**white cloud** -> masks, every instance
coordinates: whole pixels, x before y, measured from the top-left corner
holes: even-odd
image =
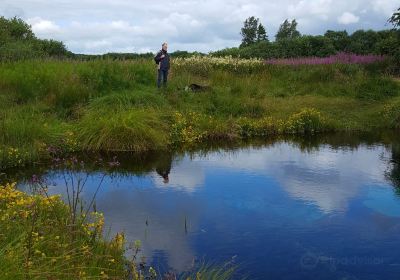
[[[49,35],[54,36],[61,31],[60,27],[58,25],[51,21],[43,19],[39,17],[37,17],[33,18],[27,19],[27,23],[31,25],[34,32],[36,34],[41,37],[48,37]]]
[[[396,9],[399,8],[400,4],[398,0],[372,0],[371,3],[374,11],[386,15],[387,17],[391,16]]]
[[[306,156],[297,148],[292,148],[289,144],[279,143],[264,150],[237,151],[230,157],[225,155],[212,154],[206,159],[216,167],[247,171],[253,174],[270,176],[279,182],[283,189],[293,198],[312,203],[325,213],[338,212],[346,212],[350,200],[357,196],[363,183],[374,181],[380,183],[385,182],[384,173],[386,164],[378,159],[375,150],[363,150],[359,154],[356,150],[354,153],[333,150],[328,147],[320,147],[318,151],[311,152]],[[385,154],[385,148],[381,146],[381,153]]]
[[[322,34],[328,29],[340,29],[342,24],[351,24],[351,32],[358,28],[371,29],[389,28],[385,24],[389,14],[398,6],[398,0],[289,0],[273,1],[251,0],[201,0],[185,0],[169,1],[157,0],[144,2],[136,0],[72,0],[68,1],[62,0],[1,0],[0,5],[0,14],[9,17],[17,15],[29,21],[38,37],[62,40],[71,51],[79,53],[100,53],[120,51],[139,51],[146,50],[157,51],[163,41],[169,41],[171,51],[178,50],[201,51],[206,52],[220,48],[238,46],[241,39],[239,32],[244,20],[250,16],[257,16],[266,27],[269,37],[273,38],[280,24],[287,18],[297,18],[299,31],[304,34]]]
[[[345,12],[339,17],[338,18],[338,23],[346,25],[356,23],[358,22],[360,18],[357,16],[349,12]]]
[[[288,6],[288,14],[293,18],[303,17],[308,16],[314,15],[323,19],[328,19],[330,13],[334,8],[335,2],[331,0],[302,0]]]
[[[272,178],[279,186],[270,185],[281,188],[292,198],[318,207],[322,213],[331,214],[347,211],[349,204],[365,190],[368,184],[373,191],[364,202],[366,206],[384,214],[398,216],[397,200],[392,202],[394,209],[388,209],[382,201],[389,202],[392,197],[392,187],[388,186],[384,176],[388,164],[381,158],[390,158],[391,153],[385,146],[376,146],[372,149],[363,145],[351,151],[345,148],[333,149],[328,145],[322,145],[317,149],[305,152],[293,144],[279,141],[268,147],[257,149],[247,148],[235,150],[231,152],[213,152],[205,155],[201,153],[184,157],[173,163],[169,184],[164,184],[158,175],[152,174],[148,176],[106,177],[95,204],[105,215],[105,219],[109,224],[114,234],[121,231],[125,233],[128,240],[142,240],[143,251],[149,258],[148,263],[152,262],[152,256],[155,251],[165,252],[168,256],[168,266],[179,272],[189,269],[196,257],[196,253],[185,232],[187,222],[189,233],[207,234],[207,228],[203,230],[205,213],[211,209],[202,195],[190,195],[205,184],[206,180],[218,176],[220,180],[207,180],[208,185],[214,183],[217,188],[227,171],[239,174],[243,173],[249,179],[261,176]],[[85,199],[89,202],[102,178],[100,174],[95,174],[89,179],[83,194]],[[50,187],[50,194],[59,193],[64,183],[62,175],[50,174],[58,187]],[[153,191],[147,187],[155,185],[165,191]],[[388,193],[388,199],[382,200],[381,194]],[[233,176],[225,183],[230,183],[238,177]],[[169,188],[178,190],[170,193]],[[246,186],[251,187],[251,179]],[[273,204],[265,207],[273,209]]]

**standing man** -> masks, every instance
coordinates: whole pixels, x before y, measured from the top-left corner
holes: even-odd
[[[166,86],[168,77],[168,73],[170,66],[170,57],[168,53],[167,52],[168,46],[166,42],[162,43],[162,48],[157,54],[154,58],[154,59],[157,65],[158,63],[158,74],[157,85],[159,89],[161,86],[161,79],[163,82],[163,86]]]

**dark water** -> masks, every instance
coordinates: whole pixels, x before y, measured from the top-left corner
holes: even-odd
[[[147,262],[161,271],[173,270],[178,272],[190,269],[194,263],[204,261],[222,264],[231,261],[239,265],[238,278],[244,275],[251,279],[400,279],[400,145],[395,135],[371,137],[340,135],[330,135],[299,140],[277,140],[229,149],[225,148],[174,155],[162,154],[154,155],[140,159],[127,156],[121,158],[121,165],[111,174],[107,174],[96,198],[96,208],[105,214],[106,222],[112,233],[124,231],[128,240],[141,239]],[[88,200],[92,197],[105,171],[88,168],[87,172],[73,172],[72,176],[89,176],[83,196]],[[43,168],[39,173],[57,186],[50,188],[52,192],[64,192],[64,171]]]

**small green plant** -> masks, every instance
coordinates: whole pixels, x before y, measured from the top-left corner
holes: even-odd
[[[395,103],[386,104],[384,107],[383,112],[383,116],[386,121],[387,121],[389,128],[399,129],[400,127],[400,102],[393,102]]]
[[[27,157],[29,159],[29,155],[28,151],[19,149],[20,148],[8,147],[0,147],[0,170],[15,167],[20,167],[25,165]]]
[[[289,118],[285,124],[285,132],[290,133],[311,134],[319,132],[331,130],[332,128],[326,118],[320,112],[316,110],[311,108],[301,110],[300,112],[294,114]]]
[[[284,123],[280,120],[276,120],[271,117],[265,117],[267,118],[258,119],[240,118],[237,122],[240,129],[240,135],[245,138],[252,137],[264,136],[273,135],[277,134],[282,133]]]
[[[202,116],[199,113],[191,112],[186,115],[184,115],[176,111],[173,117],[173,122],[171,126],[170,133],[171,140],[174,145],[179,144],[192,145],[196,143],[201,142],[207,132],[202,132],[198,130],[199,121]]]

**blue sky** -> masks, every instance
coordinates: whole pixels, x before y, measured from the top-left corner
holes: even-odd
[[[328,29],[353,31],[357,29],[371,29],[378,30],[390,28],[386,23],[387,19],[400,5],[400,0],[284,0],[276,1],[254,0],[233,0],[229,1],[213,0],[196,1],[192,0],[163,1],[109,0],[2,0],[0,4],[0,14],[6,17],[19,16],[31,24],[34,31],[39,38],[52,38],[63,41],[70,50],[77,53],[86,53],[99,54],[109,52],[156,52],[163,41],[169,41],[170,51],[178,50],[199,51],[205,52],[239,45],[241,38],[239,32],[244,20],[253,15],[259,18],[266,28],[269,36],[272,40],[278,28],[286,18],[298,20],[300,32],[304,34],[322,34]]]

